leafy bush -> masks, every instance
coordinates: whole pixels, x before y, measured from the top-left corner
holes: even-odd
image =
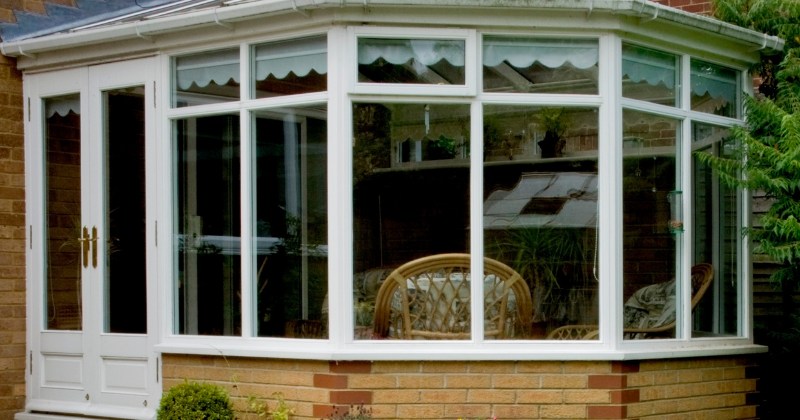
[[[366,408],[361,404],[357,406],[352,405],[347,409],[343,412],[337,408],[328,418],[330,420],[372,420],[372,411],[370,408]]]
[[[251,412],[255,413],[259,417],[264,417],[270,420],[289,420],[291,416],[295,413],[295,409],[288,406],[281,392],[275,392],[271,396],[278,401],[275,409],[270,409],[267,403],[260,403],[255,395],[248,396],[248,402]]]
[[[234,414],[227,390],[212,384],[187,382],[171,387],[168,392],[163,395],[157,413],[157,420],[234,420]]]

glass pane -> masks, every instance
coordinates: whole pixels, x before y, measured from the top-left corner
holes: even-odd
[[[734,118],[738,117],[737,95],[739,91],[738,80],[738,71],[732,69],[693,59],[691,63],[691,110]]]
[[[503,37],[485,37],[483,43],[483,77],[484,91],[489,92],[558,93],[598,94],[598,65],[599,53],[597,40],[570,40]]]
[[[465,40],[398,39],[368,38],[358,38],[358,82],[363,83],[401,83],[447,85],[465,85]]]
[[[679,65],[679,58],[675,55],[656,50],[623,43],[622,48],[622,91],[623,97],[640,100],[671,106],[679,106],[679,90],[676,86],[680,86]]]
[[[106,158],[105,164],[106,178],[106,250],[107,254],[104,331],[114,333],[147,333],[146,278],[146,232],[145,155],[144,86],[112,91],[104,93],[106,118],[105,142]]]
[[[296,40],[270,43],[254,46],[254,76],[255,98],[262,98],[295,94],[327,91],[327,40],[324,36]]]
[[[419,259],[446,253],[467,254],[469,250],[469,150],[470,105],[388,104],[369,103],[353,105],[354,133],[353,145],[354,271],[353,285],[356,339],[385,338],[469,339],[469,266],[464,267],[462,256],[443,260],[429,267],[420,264]],[[398,286],[387,290],[387,300],[377,302],[378,290],[394,269],[413,261],[414,270],[403,272],[408,285],[405,293]],[[405,311],[414,320],[409,327],[424,334],[410,336],[405,333],[400,321]],[[384,323],[374,324],[379,317]]]
[[[258,336],[301,338],[327,338],[327,297],[328,287],[327,262],[327,106],[312,106],[261,111],[255,114],[255,148],[254,211],[255,217],[254,264]]]
[[[45,294],[46,317],[45,328],[51,330],[82,330],[82,250],[84,245],[80,240],[83,236],[81,206],[81,153],[80,96],[76,94],[44,100],[45,117],[46,181],[46,262],[47,276]]]
[[[172,89],[173,107],[182,107],[234,101],[239,100],[240,96],[239,88],[240,64],[239,49],[237,48],[178,57],[174,58],[174,85]]]
[[[738,272],[738,252],[741,240],[738,234],[741,226],[739,213],[740,199],[735,189],[728,188],[714,175],[711,168],[695,157],[693,167],[694,259],[693,264],[711,264],[713,268],[713,276],[707,288],[697,302],[693,312],[692,335],[696,337],[723,336],[738,336],[739,303],[741,288]],[[734,141],[728,128],[695,123],[693,127],[693,147],[701,152],[728,158],[734,158]],[[705,285],[702,278],[693,282],[693,287],[699,289]]]
[[[506,312],[517,316],[521,322],[504,322],[505,329],[495,338],[516,339],[599,339],[598,297],[599,293],[597,241],[598,237],[598,114],[596,109],[576,108],[549,108],[525,106],[485,105],[484,110],[484,203],[483,218],[485,255],[508,265],[521,275],[527,285],[528,296],[509,296]],[[503,289],[494,281],[484,283],[487,318],[503,308],[492,308]],[[497,329],[497,322],[486,319],[486,330]]]
[[[220,116],[188,118],[174,122],[177,190],[176,199],[176,246],[177,268],[175,289],[177,298],[178,322],[177,333],[197,335],[241,335],[240,282],[241,275],[240,162],[239,115],[222,115]]]
[[[676,302],[677,269],[680,265],[681,218],[679,214],[673,214],[672,204],[676,204],[679,170],[676,158],[679,154],[680,121],[665,117],[628,110],[623,110],[623,296],[624,308],[623,325],[625,339],[658,338],[675,338]]]

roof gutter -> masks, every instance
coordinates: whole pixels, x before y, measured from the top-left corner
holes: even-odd
[[[80,46],[145,37],[151,37],[202,25],[216,25],[253,19],[272,14],[301,12],[305,14],[316,9],[348,7],[365,7],[365,0],[285,0],[244,2],[233,0],[227,6],[199,10],[188,13],[95,28],[68,33],[53,34],[37,38],[0,43],[0,51],[3,55],[15,57]],[[667,22],[687,26],[722,35],[758,50],[781,51],[785,43],[781,38],[763,34],[703,16],[693,14],[644,0],[586,0],[568,1],[538,0],[473,0],[469,1],[459,0],[369,0],[369,7],[391,6],[396,7],[450,7],[546,9],[584,11],[588,14],[604,11],[616,14],[641,17],[643,23],[657,19]]]

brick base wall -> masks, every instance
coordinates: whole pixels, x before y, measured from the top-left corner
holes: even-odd
[[[265,398],[272,408],[276,402],[268,397],[279,391],[295,410],[297,419],[327,418],[336,408],[345,409],[351,404],[364,404],[372,409],[372,417],[378,419],[453,419],[497,416],[498,420],[515,419],[576,419],[705,420],[754,419],[756,406],[748,403],[748,394],[755,391],[756,379],[747,377],[748,368],[754,366],[752,358],[719,357],[621,362],[553,361],[529,362],[339,362],[170,355],[163,355],[164,390],[185,380],[213,382],[228,388],[242,419],[256,419],[247,412],[246,398],[251,395]]]

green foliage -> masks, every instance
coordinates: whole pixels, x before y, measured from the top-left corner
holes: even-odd
[[[157,415],[157,420],[234,420],[234,415],[229,397],[226,390],[213,384],[203,383],[186,382],[182,384],[174,386],[162,396]]]
[[[272,420],[289,420],[291,415],[295,414],[295,409],[288,406],[288,405],[280,392],[275,392],[271,396],[278,401],[275,409],[270,409],[267,403],[260,403],[257,398],[258,397],[252,395],[248,397],[248,404],[251,411],[259,417],[263,417]]]
[[[763,57],[762,64],[770,62],[777,56],[782,60],[773,74],[775,92],[762,99],[747,97],[745,102],[748,118],[746,126],[733,128],[733,135],[740,146],[736,155],[729,159],[712,157],[698,152],[698,158],[715,168],[722,182],[731,187],[744,187],[754,190],[762,190],[772,201],[771,207],[761,218],[761,228],[750,228],[746,231],[757,244],[753,251],[770,257],[782,266],[771,279],[781,285],[788,283],[793,287],[800,282],[800,177],[800,59],[800,2],[780,0],[715,0],[718,17],[729,22],[776,35],[787,37],[787,47],[781,54]]]
[[[796,359],[800,349],[800,320],[792,303],[792,293],[800,283],[800,174],[800,0],[713,0],[716,16],[726,22],[784,38],[787,43],[783,51],[762,53],[760,62],[750,69],[764,81],[758,90],[765,98],[746,98],[747,126],[733,128],[733,135],[740,146],[737,154],[731,159],[715,158],[705,154],[697,154],[698,158],[715,168],[722,182],[729,186],[763,191],[772,201],[771,207],[760,219],[761,228],[751,228],[744,231],[757,243],[752,252],[764,254],[781,265],[772,275],[771,281],[783,291],[783,316],[779,322],[757,323],[755,330],[756,343],[769,345],[770,353],[759,362],[763,369],[759,389],[763,396],[760,412],[762,418],[793,418],[797,409],[791,404],[796,392],[785,384],[785,378],[795,376],[800,372]]]
[[[751,66],[751,71],[759,75],[763,82],[758,90],[768,98],[775,99],[780,89],[777,74],[787,52],[800,46],[800,22],[797,18],[800,14],[800,1],[796,0],[712,0],[716,18],[723,21],[770,35],[779,36],[786,41],[786,48],[781,52],[761,52],[761,61]]]
[[[363,403],[358,406],[351,405],[346,411],[341,411],[337,408],[328,418],[330,420],[372,420],[372,410],[363,406]]]

